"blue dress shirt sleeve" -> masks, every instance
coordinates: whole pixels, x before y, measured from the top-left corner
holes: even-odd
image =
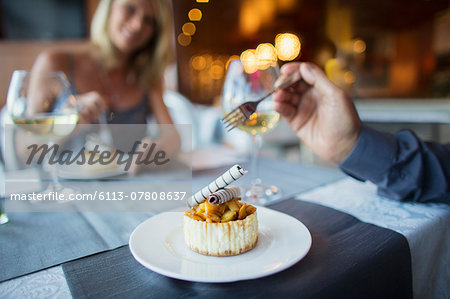
[[[339,166],[342,171],[360,180],[369,180],[378,186],[378,194],[393,199],[403,201],[430,202],[441,202],[450,203],[450,144],[441,144],[434,142],[422,142],[412,131],[406,130],[401,131],[394,135],[380,132],[363,125],[357,142],[351,152]]]

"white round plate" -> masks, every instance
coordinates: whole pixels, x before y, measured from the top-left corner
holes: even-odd
[[[296,219],[286,214],[262,207],[257,208],[259,228],[258,242],[255,248],[243,254],[229,257],[219,257],[205,256],[192,251],[185,245],[182,227],[183,212],[165,212],[152,217],[139,225],[132,233],[129,240],[129,247],[132,254],[137,261],[150,270],[169,277],[190,281],[201,282],[228,282],[258,278],[279,272],[293,265],[303,258],[308,252],[312,243],[311,235],[305,225]]]
[[[121,175],[126,173],[124,165],[118,165],[118,167],[101,169],[101,168],[90,171],[86,169],[79,165],[69,165],[65,166],[58,167],[57,173],[60,178],[67,179],[81,180],[88,179],[98,179],[116,176]]]

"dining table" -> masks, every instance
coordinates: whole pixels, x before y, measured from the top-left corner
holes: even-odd
[[[261,233],[255,251],[278,259],[277,263],[269,263],[250,251],[239,257],[243,268],[235,273],[236,279],[214,280],[214,271],[211,276],[213,282],[199,281],[189,275],[196,263],[190,263],[190,269],[177,268],[179,275],[172,275],[172,271],[148,267],[137,260],[130,248],[130,236],[142,223],[169,211],[96,212],[92,211],[50,212],[8,212],[9,222],[0,226],[0,298],[158,298],[187,297],[213,298],[247,297],[344,298],[450,298],[450,207],[444,204],[403,202],[395,201],[378,195],[376,186],[369,182],[358,181],[343,174],[339,169],[295,162],[276,158],[262,157],[259,162],[259,171],[262,181],[277,186],[282,194],[278,199],[256,209],[276,211],[273,215],[286,215],[305,226],[312,241],[305,254],[287,266],[283,255],[277,256],[281,246],[289,246],[289,252],[294,254],[300,249],[293,245],[277,244],[277,238],[271,239]],[[193,193],[204,187],[234,164],[223,155],[224,162],[208,165],[203,159],[201,168],[193,168],[190,182]],[[158,257],[162,265],[171,260],[195,259],[198,254],[191,252],[188,257],[177,255],[158,238],[149,233],[147,243],[163,250]],[[229,257],[212,257],[202,256],[201,260],[214,266],[215,261],[231,265],[237,260]],[[121,180],[123,176],[93,179],[101,185]],[[260,271],[243,278],[241,272],[249,272],[256,263],[263,263]],[[266,227],[267,232],[276,236],[291,230],[287,227],[274,231]],[[234,184],[238,186],[250,183],[250,177],[245,176]],[[149,174],[143,173],[135,177],[135,181],[142,181]],[[239,163],[244,169],[249,166],[243,157]],[[262,227],[269,219],[259,219]],[[161,229],[156,226],[153,231]]]

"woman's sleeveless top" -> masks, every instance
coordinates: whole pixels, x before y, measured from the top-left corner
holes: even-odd
[[[105,118],[111,132],[115,146],[119,149],[127,151],[126,149],[131,147],[136,141],[140,140],[147,135],[147,127],[144,125],[147,124],[147,119],[150,114],[149,99],[147,94],[143,94],[140,102],[136,106],[123,110],[117,110],[111,109],[106,112]],[[77,95],[78,93],[74,84],[74,67],[73,56],[69,54],[69,64],[68,75],[73,94]],[[127,125],[137,125],[135,126],[115,126],[120,124]]]

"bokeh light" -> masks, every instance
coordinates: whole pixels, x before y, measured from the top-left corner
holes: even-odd
[[[353,51],[358,54],[359,54],[363,53],[366,49],[366,44],[363,40],[359,39],[358,39],[353,42]]]
[[[342,66],[338,59],[334,58],[328,60],[326,64],[324,69],[327,76],[332,82],[339,86],[341,85],[340,79],[344,76],[343,75],[344,71]]]
[[[189,11],[188,16],[191,21],[200,21],[202,18],[202,13],[200,9],[194,8]]]
[[[210,70],[210,74],[212,78],[212,79],[219,80],[223,78],[224,76],[224,64],[221,60],[217,59],[213,61]]]
[[[272,66],[276,63],[277,59],[276,49],[275,48],[272,44],[269,43],[259,44],[255,51],[257,56],[259,69],[266,69],[271,66]]]
[[[348,91],[356,81],[356,77],[354,73],[346,68],[345,66],[339,59],[333,58],[328,61],[325,66],[325,72],[328,77],[333,83],[342,88]]]
[[[286,61],[290,61],[295,59],[300,53],[301,48],[301,44],[299,38],[295,34],[289,33],[284,33],[282,34],[278,34],[275,39],[275,46],[277,55],[280,60]]]
[[[187,35],[183,34],[185,33],[180,33],[177,38],[178,43],[182,46],[186,46],[190,45],[191,41],[191,36]]]
[[[350,71],[346,71],[344,74],[343,78],[345,83],[348,84],[353,84],[355,81],[355,77],[354,73]]]
[[[225,68],[228,69],[228,67],[231,61],[236,60],[240,58],[238,55],[234,55],[230,56],[225,65]]]
[[[271,66],[275,66],[277,62],[277,57],[275,48],[272,44],[268,43],[264,43],[259,45],[256,49],[248,49],[242,52],[240,59],[243,65],[245,72],[249,73],[253,73],[259,70],[263,70],[268,68]]]
[[[196,30],[196,26],[191,22],[187,22],[182,26],[182,30],[185,35],[189,35],[191,36],[195,34]]]
[[[200,71],[206,68],[207,62],[204,56],[200,55],[199,56],[195,56],[191,58],[191,64],[194,70],[199,71]]]
[[[255,14],[255,10],[256,10],[262,23],[269,24],[274,20],[276,12],[277,9],[276,4],[273,0],[260,0],[254,1],[254,0],[249,2],[253,3],[254,8],[253,10]]]
[[[240,9],[239,22],[239,26],[241,33],[245,36],[250,36],[256,33],[259,29],[262,23],[261,18],[254,6],[253,1],[244,1]]]
[[[250,74],[256,72],[258,69],[258,60],[255,49],[250,49],[243,51],[240,57],[240,58],[245,72]]]

